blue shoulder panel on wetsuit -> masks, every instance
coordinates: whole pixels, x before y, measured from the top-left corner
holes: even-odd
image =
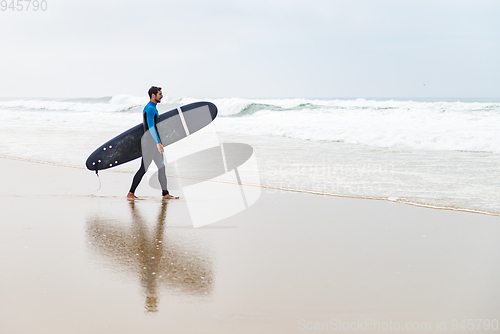
[[[156,104],[150,101],[145,107],[143,111],[146,115],[147,128],[150,132],[153,138],[156,142],[156,143],[160,143],[161,142],[155,126],[155,116],[160,117],[156,108]]]

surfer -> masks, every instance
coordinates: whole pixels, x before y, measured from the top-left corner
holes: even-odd
[[[143,147],[143,154],[140,168],[135,175],[129,192],[126,198],[133,199],[137,199],[134,193],[152,161],[154,161],[158,169],[158,177],[162,190],[162,199],[175,199],[180,198],[170,195],[167,189],[167,182],[163,155],[164,149],[159,136],[156,126],[159,115],[156,106],[160,102],[163,97],[160,87],[153,86],[149,89],[148,93],[150,100],[143,110],[143,121],[144,131],[149,133],[156,144],[156,147]]]

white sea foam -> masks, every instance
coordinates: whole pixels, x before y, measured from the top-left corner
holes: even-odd
[[[225,133],[232,134],[281,136],[305,140],[328,141],[341,142],[380,147],[404,148],[424,150],[455,150],[480,151],[500,153],[500,133],[497,126],[500,122],[500,103],[468,102],[431,102],[348,100],[273,100],[249,101],[237,99],[226,101],[222,99],[220,107],[222,118],[218,123],[218,129]]]
[[[500,102],[432,102],[354,99],[348,100],[266,99],[224,98],[220,99],[208,99],[218,106],[219,116],[215,123],[219,132],[232,135],[271,136],[287,137],[303,140],[340,142],[386,148],[453,151],[472,151],[500,153],[500,132],[497,125],[500,121]],[[118,134],[141,121],[140,112],[148,100],[144,97],[119,95],[94,99],[28,99],[0,100],[0,127],[3,131],[0,151],[14,153],[23,145],[23,138],[35,137],[39,140],[38,131],[50,129],[53,133],[71,130],[66,140],[70,141],[79,133],[84,137],[94,137],[105,141],[110,134]],[[199,101],[193,98],[165,98],[159,108],[161,113],[177,106]],[[52,152],[43,152],[48,156]]]
[[[124,101],[121,103],[120,99],[113,98],[109,101],[103,102],[96,102],[92,103],[79,101],[65,101],[43,100],[22,100],[0,101],[0,109],[15,110],[35,110],[68,111],[77,111],[86,112],[90,111],[101,112],[112,112],[129,110],[144,103],[131,103],[131,101]]]

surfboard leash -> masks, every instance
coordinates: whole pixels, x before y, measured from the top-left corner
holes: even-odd
[[[99,187],[98,189],[94,191],[87,195],[90,196],[97,192],[101,189],[101,182],[100,177],[98,173],[98,166],[100,161],[98,161],[96,165],[96,167],[95,172],[98,178],[99,182]]]

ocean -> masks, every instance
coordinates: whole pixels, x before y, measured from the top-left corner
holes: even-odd
[[[343,196],[386,200],[431,207],[500,215],[500,99],[319,99],[165,98],[158,107],[160,113],[185,104],[202,100],[216,103],[220,113],[212,125],[221,142],[249,144],[253,149],[256,157],[261,187],[314,193],[326,196]],[[0,99],[0,156],[79,168],[84,168],[87,157],[101,144],[142,121],[141,112],[148,98],[120,95],[99,98],[49,99],[30,98],[20,99]],[[140,166],[138,161],[117,168],[124,172],[133,172]]]

